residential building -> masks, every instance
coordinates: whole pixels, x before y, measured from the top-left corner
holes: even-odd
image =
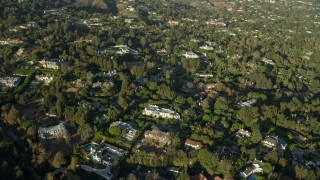
[[[169,167],[167,170],[171,172],[178,173],[180,173],[181,169],[181,167]]]
[[[194,74],[198,77],[213,77],[213,74],[209,74],[199,73]]]
[[[236,137],[241,138],[247,138],[251,137],[251,133],[249,131],[242,129],[241,129],[237,131],[236,136]]]
[[[131,12],[136,12],[135,8],[131,7],[133,6],[129,6],[125,9]]]
[[[62,59],[52,59],[44,58],[41,62],[40,60],[40,65],[41,63],[44,68],[55,69],[61,69],[61,65],[64,63],[65,63],[67,62]]]
[[[0,45],[16,44],[24,43],[23,42],[21,39],[15,38],[17,39],[13,39],[7,38],[9,39],[0,39]]]
[[[72,81],[73,86],[77,88],[84,87],[85,87],[86,83],[86,81],[80,79],[76,79],[78,80]]]
[[[208,89],[211,89],[216,88],[217,89],[221,89],[225,88],[225,85],[223,83],[219,82],[215,83],[209,83],[204,86]]]
[[[60,122],[58,125],[47,127],[40,127],[38,130],[39,137],[42,139],[47,139],[62,138],[60,137],[66,138],[66,137],[68,134],[68,132],[65,126],[65,124],[64,122]]]
[[[255,173],[263,173],[263,169],[262,168],[265,164],[261,161],[255,159],[253,162],[249,162],[249,163],[245,168],[244,170],[240,172],[240,176],[244,178],[246,178],[252,174]]]
[[[116,121],[112,123],[111,122],[110,126],[116,126],[123,130],[127,131],[127,133],[121,136],[127,141],[132,141],[136,135],[138,131],[138,130],[133,127],[130,123],[118,121]]]
[[[266,63],[266,64],[275,65],[274,61],[266,58],[262,58],[261,62],[262,61]]]
[[[157,118],[161,118],[176,119],[180,119],[180,115],[178,113],[171,109],[165,108],[160,108],[156,105],[148,105],[143,111],[143,115],[151,116]]]
[[[275,149],[279,152],[277,153],[281,153],[286,149],[287,145],[284,141],[283,139],[279,138],[276,136],[267,136],[263,141],[262,139],[262,144],[266,147],[270,148]]]
[[[48,84],[53,80],[55,76],[48,75],[44,75],[42,74],[40,75],[36,75],[35,78],[37,81],[41,81],[42,82],[46,85],[50,85]]]
[[[201,142],[192,140],[188,138],[187,140],[186,138],[185,145],[186,146],[188,146],[193,148],[197,150],[202,148],[203,144]]]
[[[92,88],[109,88],[115,85],[113,83],[112,81],[102,82],[98,81],[92,84]]]
[[[181,24],[177,21],[173,20],[169,20],[168,23],[170,26],[175,26]]]
[[[154,140],[155,141],[165,144],[169,143],[169,142],[171,138],[171,133],[167,132],[165,132],[155,129],[151,130],[151,131],[149,130],[145,131],[144,136],[145,138]]]
[[[205,46],[201,46],[198,48],[205,50],[213,50],[214,48],[210,46],[206,45]]]
[[[92,159],[102,164],[107,166],[111,166],[115,165],[118,161],[118,160],[124,156],[124,152],[122,149],[112,145],[108,144],[103,141],[96,147],[91,149],[91,150],[90,154],[92,155]]]
[[[242,107],[247,106],[249,106],[250,107],[256,104],[257,103],[257,99],[250,99],[250,100],[243,102],[241,101],[237,103]]]
[[[125,18],[124,22],[130,24],[134,22],[134,19],[130,18]]]
[[[122,55],[131,53],[131,54],[135,55],[139,55],[140,53],[138,51],[128,47],[127,45],[118,45],[116,46],[115,46],[110,47],[115,50],[117,54],[118,54]]]
[[[198,174],[190,177],[190,180],[207,180],[207,178],[201,173]]]
[[[226,24],[222,22],[220,22],[214,19],[211,19],[207,21],[206,20],[205,24],[210,25],[212,25],[220,27],[226,27]]]
[[[76,43],[84,43],[89,44],[93,42],[93,40],[91,39],[80,39],[73,42]]]
[[[38,28],[40,28],[39,24],[36,22],[30,22],[26,25],[29,27]]]
[[[192,59],[196,59],[200,57],[199,56],[193,52],[192,51],[188,51],[184,54],[183,55],[184,57]]]
[[[21,82],[21,78],[19,77],[0,77],[0,87],[5,87],[5,86],[9,87],[13,87],[13,88],[17,87],[20,83]]]
[[[99,76],[106,77],[110,78],[118,75],[117,71],[115,70],[111,70],[113,71],[103,72],[97,75]]]
[[[318,154],[318,156],[314,158],[305,164],[311,168],[313,168],[319,166],[320,166],[320,157]]]
[[[295,131],[291,130],[289,130],[289,133],[296,139],[301,142],[306,142],[308,139],[304,136],[300,134]]]
[[[278,142],[278,137],[272,136],[267,136],[262,142],[263,145],[269,148],[273,148],[276,147],[276,146]]]

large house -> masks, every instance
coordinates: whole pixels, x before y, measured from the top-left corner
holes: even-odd
[[[251,137],[251,133],[249,131],[242,129],[241,129],[237,131],[236,136],[236,137],[241,138],[247,138]]]
[[[202,148],[202,146],[203,146],[201,142],[192,140],[190,139],[186,139],[185,144],[185,146],[188,146],[193,148],[197,150]]]
[[[263,173],[263,169],[261,168],[265,165],[264,164],[263,162],[258,160],[254,160],[254,161],[249,163],[244,169],[244,170],[240,172],[240,176],[244,178],[246,178],[252,174],[255,173]]]
[[[115,164],[120,158],[124,156],[124,151],[121,149],[115,146],[108,144],[103,141],[102,141],[100,145],[95,148],[92,148],[90,153],[92,156],[93,160],[94,160],[102,164],[107,166],[111,166]]]
[[[35,78],[37,81],[41,81],[42,82],[46,85],[50,85],[49,84],[54,78],[54,76],[48,75],[36,75]]]
[[[160,118],[176,119],[180,119],[180,115],[176,112],[173,110],[165,108],[159,108],[158,106],[154,105],[148,105],[143,111],[143,115],[152,116],[156,118]]]
[[[51,139],[63,137],[64,139],[68,134],[68,132],[66,128],[64,123],[62,122],[61,121],[58,125],[47,127],[43,127],[45,128],[40,127],[38,130],[39,137],[42,139]]]
[[[67,62],[62,59],[52,59],[44,58],[41,62],[40,60],[40,64],[45,68],[54,69],[61,69],[61,65],[64,63],[65,63]]]
[[[138,131],[138,130],[133,127],[130,123],[118,121],[116,121],[112,123],[111,122],[110,127],[113,126],[115,126],[123,130],[125,130],[128,132],[122,136],[126,141],[132,141],[136,135]]]
[[[286,149],[287,145],[284,141],[283,139],[279,138],[276,136],[267,136],[263,141],[262,139],[262,144],[266,147],[274,149],[276,149],[279,154],[280,154]]]
[[[250,107],[256,104],[257,103],[257,99],[250,99],[250,100],[243,102],[241,101],[237,103],[242,107],[246,106]]]
[[[14,87],[14,88],[18,86],[20,84],[21,80],[21,78],[19,77],[0,77],[0,87],[6,87],[4,86],[10,87]]]

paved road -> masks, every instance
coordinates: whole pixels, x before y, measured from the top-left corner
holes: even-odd
[[[103,177],[108,180],[111,180],[112,176],[110,172],[110,170],[107,166],[105,169],[96,169],[86,165],[80,165],[80,167],[84,170],[89,172],[93,172]]]
[[[59,173],[64,173],[69,169],[67,167],[63,167],[58,169],[57,169],[51,173],[54,175],[54,176]],[[44,179],[45,180],[49,179],[47,177],[47,174]]]

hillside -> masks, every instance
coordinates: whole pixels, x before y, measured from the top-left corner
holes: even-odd
[[[103,0],[74,0],[72,4],[72,6],[76,7],[77,8],[86,10],[92,12],[107,12],[109,11],[109,7],[107,2]]]

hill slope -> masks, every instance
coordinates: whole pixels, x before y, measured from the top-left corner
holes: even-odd
[[[74,0],[76,1],[72,4],[76,7],[90,7],[100,9],[106,9],[104,10],[108,9],[108,7],[106,3],[102,0]]]

